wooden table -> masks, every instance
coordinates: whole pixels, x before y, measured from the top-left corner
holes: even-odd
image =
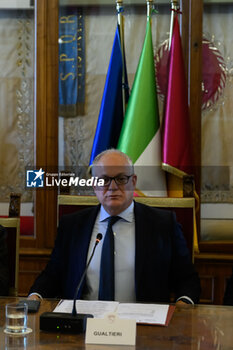
[[[39,312],[35,314],[29,314],[28,322],[28,326],[33,329],[32,333],[24,337],[10,336],[4,334],[5,314],[5,304],[8,302],[14,302],[18,298],[0,298],[0,349],[16,349],[57,350],[61,349],[66,350],[72,349],[99,350],[135,350],[133,349],[141,350],[190,350],[228,350],[233,349],[233,307],[205,305],[178,307],[175,311],[168,327],[156,326],[149,326],[137,325],[137,332],[136,347],[118,346],[90,345],[86,345],[84,334],[72,335],[68,335],[56,333],[50,333],[39,330],[39,314],[45,311],[52,311],[57,303],[55,300],[43,300]]]

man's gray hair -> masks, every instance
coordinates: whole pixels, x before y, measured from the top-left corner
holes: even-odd
[[[113,148],[109,149],[108,149],[98,154],[93,161],[91,168],[91,173],[94,166],[96,166],[102,157],[107,154],[111,154],[113,153],[118,154],[122,156],[126,159],[128,163],[132,168],[132,172],[134,175],[134,167],[133,163],[131,159],[128,155],[121,151]]]

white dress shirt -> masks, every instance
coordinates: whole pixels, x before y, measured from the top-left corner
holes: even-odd
[[[134,207],[134,202],[128,207],[128,208],[118,215],[121,219],[114,224],[112,228],[114,233],[115,243],[115,300],[121,302],[135,302],[136,299],[135,294],[135,230]],[[96,249],[94,256],[89,266],[86,279],[88,288],[88,292],[84,297],[85,299],[92,300],[98,300],[99,284],[100,267],[102,248],[108,224],[107,218],[110,216],[101,205],[100,213],[97,216],[93,230],[88,253],[88,260],[95,244],[97,234],[102,233],[103,237]]]

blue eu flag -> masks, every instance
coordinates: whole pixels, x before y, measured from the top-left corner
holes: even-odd
[[[122,74],[125,73],[125,100],[128,101],[128,85],[126,67],[123,71],[123,64],[125,68],[125,59],[122,54],[120,37],[118,24],[117,26],[110,60],[107,74],[100,110],[95,134],[90,161],[90,166],[97,154],[105,150],[111,148],[116,148],[123,121],[123,108],[122,85]]]

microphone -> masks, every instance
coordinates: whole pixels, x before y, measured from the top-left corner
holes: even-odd
[[[96,248],[99,243],[102,239],[102,237],[103,237],[101,233],[98,233],[96,237],[95,245],[94,246],[91,255],[84,271],[81,278],[79,283],[75,291],[73,303],[72,315],[74,316],[77,315],[76,306],[76,300],[79,290],[86,275],[87,270],[94,255],[95,251]]]
[[[87,270],[94,255],[97,246],[102,238],[102,234],[98,233],[96,237],[95,245],[94,246],[90,257],[76,289],[74,294],[73,305],[72,313],[52,312],[44,312],[40,317],[40,329],[47,331],[57,331],[65,333],[80,333],[85,332],[86,326],[86,321],[88,317],[93,319],[93,315],[89,314],[77,314],[76,307],[76,299],[81,286],[84,279],[86,275]]]

